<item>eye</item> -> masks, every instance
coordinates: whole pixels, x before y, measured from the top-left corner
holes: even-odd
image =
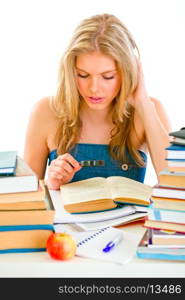
[[[77,73],[77,76],[82,78],[86,78],[90,75],[84,75]]]
[[[109,80],[114,79],[114,76],[109,77],[105,76],[103,76],[104,79]]]

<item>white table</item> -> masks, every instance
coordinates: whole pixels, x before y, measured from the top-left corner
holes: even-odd
[[[36,253],[27,253],[5,254],[0,254],[0,278],[7,277],[27,277],[38,278],[40,277],[49,278],[53,277],[58,278],[89,278],[94,277],[111,278],[115,277],[124,278],[140,278],[144,277],[151,278],[155,277],[170,278],[178,277],[183,279],[185,276],[185,263],[172,261],[148,260],[140,259],[135,257],[128,263],[124,265],[121,265],[83,258],[75,256],[74,258],[69,261],[58,261],[50,258],[47,252],[40,252]],[[144,232],[144,228],[141,223],[129,224],[123,227],[125,231],[139,233],[141,236]]]

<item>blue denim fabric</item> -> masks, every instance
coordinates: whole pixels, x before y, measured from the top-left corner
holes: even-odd
[[[146,166],[142,167],[138,166],[128,152],[128,150],[126,154],[127,158],[127,163],[128,169],[123,170],[122,166],[125,162],[120,162],[114,159],[110,156],[109,151],[108,145],[102,144],[94,144],[80,143],[75,145],[69,153],[78,161],[87,160],[105,160],[105,166],[99,166],[93,167],[91,166],[87,167],[83,167],[77,172],[75,174],[71,182],[82,180],[95,177],[99,177],[120,176],[126,177],[143,183],[144,181],[146,170],[147,156],[143,151],[138,150],[140,154],[144,160]],[[52,160],[57,158],[57,149],[50,151],[48,158],[48,163],[50,164]]]

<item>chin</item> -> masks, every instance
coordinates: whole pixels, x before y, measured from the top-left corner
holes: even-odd
[[[108,106],[101,104],[89,105],[88,103],[88,107],[92,110],[98,111],[102,110],[106,110],[108,107]]]

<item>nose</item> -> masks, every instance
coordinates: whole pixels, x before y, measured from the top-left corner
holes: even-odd
[[[98,80],[99,82],[98,78],[95,77],[91,78],[91,79],[89,83],[89,88],[90,92],[94,94],[98,91],[99,87],[99,83]]]

